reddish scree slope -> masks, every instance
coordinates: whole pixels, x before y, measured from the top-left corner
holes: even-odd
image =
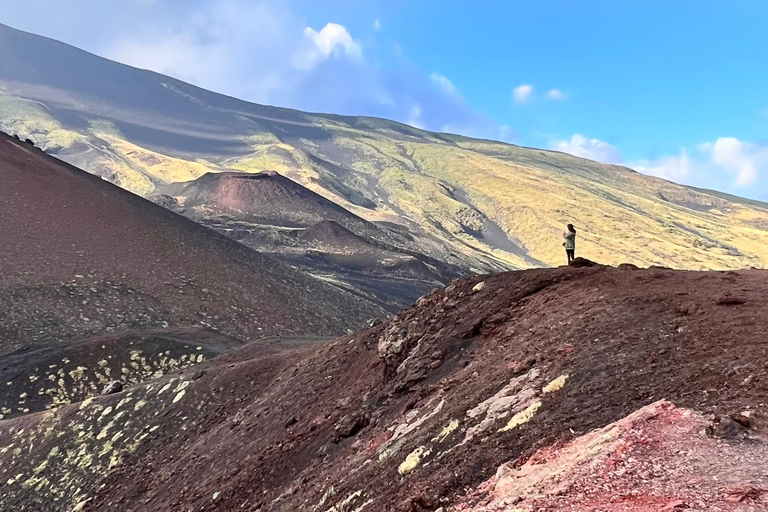
[[[548,510],[656,510],[664,506],[702,510],[761,510],[768,482],[768,456],[761,412],[768,400],[768,344],[768,272],[705,273],[594,267],[542,269],[470,278],[431,293],[387,323],[321,345],[305,346],[254,344],[188,371],[84,404],[0,422],[0,481],[5,482],[0,509],[59,510],[211,511],[308,511],[537,510],[536,503]],[[566,469],[564,490],[534,477],[537,463]],[[696,412],[659,405],[624,420],[627,415],[661,399]],[[704,435],[713,413],[723,416],[711,424],[715,439]],[[590,438],[584,435],[621,419],[620,423]],[[604,479],[589,480],[593,461]],[[527,461],[523,474],[509,472]]]
[[[116,331],[195,325],[211,326],[246,340],[272,334],[339,334],[372,318],[385,314],[378,306],[292,269],[85,172],[54,159],[35,148],[0,133],[0,305],[4,314],[0,321],[0,354],[37,341],[82,337]]]

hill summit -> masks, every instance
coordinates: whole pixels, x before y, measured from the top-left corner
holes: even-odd
[[[363,232],[376,230],[374,226],[320,195],[306,188],[274,171],[264,171],[258,173],[230,172],[208,173],[194,181],[170,185],[159,191],[177,199],[183,208],[203,211],[207,214],[229,215],[240,220],[292,227],[307,227],[324,220],[332,220],[352,230]]]

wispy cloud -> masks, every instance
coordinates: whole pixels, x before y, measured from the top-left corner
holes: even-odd
[[[640,160],[626,164],[632,168],[641,172],[678,182],[709,188],[716,188],[749,195],[756,197],[756,187],[768,174],[768,145],[742,141],[732,137],[720,137],[713,142],[709,142],[698,145],[694,156],[690,156],[685,147],[676,155],[666,156],[652,160]],[[763,198],[768,199],[764,192]]]
[[[295,52],[292,62],[301,69],[310,69],[322,61],[336,55],[344,55],[354,59],[362,59],[362,49],[359,43],[354,41],[345,27],[335,23],[329,23],[318,32],[310,27],[306,27],[303,33],[305,38],[314,43]]]
[[[411,63],[401,51],[391,50],[396,64],[387,66],[367,55],[364,41],[358,39],[350,28],[332,21],[321,27],[309,27],[287,7],[288,3],[269,0],[212,0],[198,3],[187,3],[171,16],[162,17],[157,13],[157,24],[135,26],[125,32],[115,25],[116,36],[100,53],[119,61],[173,76],[202,87],[251,101],[305,110],[383,117],[411,124],[430,130],[446,130],[472,136],[505,140],[513,130],[502,130],[495,121],[476,112],[466,103],[457,87],[444,75],[437,73],[427,74]],[[144,18],[154,19],[145,11]]]
[[[558,101],[566,99],[565,98],[565,96],[561,90],[557,89],[552,89],[546,94],[546,98]]]
[[[424,125],[421,116],[422,114],[420,105],[413,105],[410,110],[408,119],[405,123],[416,128],[424,129]]]
[[[741,188],[751,186],[757,183],[761,175],[768,172],[768,145],[741,141],[732,137],[720,137],[715,142],[701,145],[699,149],[710,157],[711,161],[724,169],[733,176],[733,186]]]
[[[574,134],[570,140],[555,140],[550,143],[550,148],[577,156],[609,164],[621,164],[644,174],[658,177],[682,184],[728,191],[737,194],[768,200],[768,193],[759,189],[758,185],[768,178],[768,144],[748,142],[731,137],[721,137],[712,142],[701,143],[692,151],[682,147],[676,154],[666,155],[652,159],[624,160],[619,149],[610,143],[578,134]]]
[[[533,91],[533,86],[529,84],[523,84],[513,89],[513,98],[516,103],[521,104],[525,104],[529,102],[531,98]]]
[[[552,149],[581,157],[606,163],[617,164],[622,161],[622,155],[618,148],[606,142],[594,138],[590,139],[580,134],[574,134],[570,140],[563,140],[555,141],[550,145]]]
[[[688,184],[695,173],[695,162],[692,161],[686,149],[682,147],[677,155],[667,155],[657,159],[651,160],[639,160],[628,163],[628,166],[641,173],[662,178],[679,183]]]
[[[459,98],[461,97],[456,87],[448,78],[443,75],[434,72],[430,75],[430,79],[447,95]]]
[[[382,29],[382,27],[381,20],[377,18],[378,19],[374,20],[373,25],[374,30],[378,31]]]

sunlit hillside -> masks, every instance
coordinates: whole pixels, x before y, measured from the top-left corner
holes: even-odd
[[[563,264],[562,231],[570,221],[579,229],[577,253],[608,264],[629,263],[696,269],[727,269],[768,266],[768,204],[680,186],[621,167],[606,165],[560,153],[429,132],[386,120],[311,114],[253,104],[215,94],[167,77],[114,63],[47,39],[0,27],[0,129],[30,138],[48,152],[146,197],[164,184],[195,179],[209,171],[238,170],[249,172],[276,170],[371,221],[396,223],[408,229],[423,244],[424,252],[448,261],[459,261],[479,271]]]

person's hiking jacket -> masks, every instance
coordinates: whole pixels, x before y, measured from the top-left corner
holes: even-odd
[[[576,233],[574,232],[569,231],[565,233],[564,232],[563,238],[564,236],[565,240],[564,246],[566,250],[575,250],[575,243]]]

